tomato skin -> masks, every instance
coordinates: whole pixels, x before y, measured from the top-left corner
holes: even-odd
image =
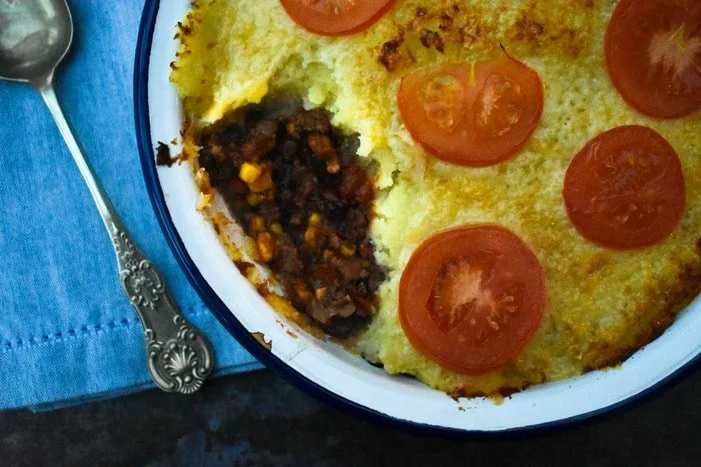
[[[539,123],[543,108],[543,86],[537,72],[505,53],[498,58],[473,64],[460,64],[446,65],[436,69],[422,70],[404,77],[401,82],[398,97],[398,106],[407,130],[424,149],[437,158],[450,163],[474,167],[483,167],[500,163],[516,155],[526,144]],[[455,113],[452,126],[432,118],[427,109],[428,104],[422,92],[437,77],[454,80],[461,92],[449,91],[461,101],[454,100],[449,111]]]
[[[490,224],[475,224],[462,226],[437,233],[422,243],[413,254],[403,272],[399,288],[399,315],[401,324],[412,345],[427,357],[444,367],[463,374],[482,374],[503,366],[517,356],[530,340],[538,328],[545,310],[546,292],[544,271],[537,258],[518,236],[501,226]],[[460,284],[469,288],[479,286],[483,297],[488,297],[487,303],[494,303],[494,313],[485,311],[477,306],[464,311],[460,319],[448,326],[437,318],[433,307],[436,284],[444,267],[452,261],[467,261],[481,273],[479,283]],[[500,307],[508,302],[511,311],[503,311]],[[488,325],[498,323],[498,330],[492,330]]]
[[[640,112],[651,117],[664,119],[677,118],[689,115],[701,109],[701,3],[696,0],[621,0],[614,12],[607,28],[605,40],[605,54],[607,70],[613,83],[626,103]]]
[[[586,144],[572,160],[565,176],[563,191],[563,197],[568,216],[580,234],[589,240],[603,247],[621,250],[644,248],[664,241],[676,228],[684,213],[686,196],[685,181],[681,163],[674,149],[661,135],[647,127],[633,125],[618,127],[600,134]]]
[[[322,12],[309,5],[312,0],[280,0],[281,4],[290,17],[300,26],[312,33],[327,36],[341,36],[350,35],[361,32],[371,26],[393,7],[396,0],[361,0],[341,13],[335,13]],[[330,3],[346,3],[342,0],[326,0]]]

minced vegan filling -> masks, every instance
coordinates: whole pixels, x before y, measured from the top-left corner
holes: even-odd
[[[212,127],[201,132],[198,143],[201,148],[199,162],[209,174],[211,184],[226,201],[232,214],[249,236],[255,240],[257,260],[267,265],[284,288],[287,297],[296,308],[307,315],[326,332],[336,337],[348,337],[365,326],[375,310],[375,294],[386,273],[375,261],[373,245],[368,235],[375,196],[373,182],[367,171],[356,159],[357,140],[343,135],[330,124],[328,113],[320,110],[300,111],[273,116],[251,106],[237,122]]]

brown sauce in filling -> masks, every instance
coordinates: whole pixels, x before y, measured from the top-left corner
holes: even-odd
[[[256,244],[257,260],[269,267],[283,286],[287,297],[296,308],[307,315],[326,332],[336,337],[348,337],[366,325],[375,310],[375,295],[386,274],[374,259],[374,247],[368,236],[374,201],[373,183],[365,168],[357,162],[357,139],[346,137],[331,125],[328,114],[322,110],[300,111],[273,116],[259,108],[248,108],[238,122],[207,129],[199,135],[200,163],[208,172],[212,184],[226,201],[232,214]]]

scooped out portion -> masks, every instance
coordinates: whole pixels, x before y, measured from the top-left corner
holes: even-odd
[[[319,110],[307,111],[299,110],[268,117],[261,108],[248,108],[237,121],[205,129],[197,138],[200,149],[199,162],[209,175],[210,183],[225,200],[232,214],[255,243],[255,259],[269,268],[285,290],[285,295],[295,308],[305,314],[328,334],[339,337],[349,337],[365,326],[375,310],[375,294],[385,275],[374,259],[374,248],[367,232],[373,215],[374,189],[372,178],[356,158],[357,140],[343,135],[330,124],[327,112]]]

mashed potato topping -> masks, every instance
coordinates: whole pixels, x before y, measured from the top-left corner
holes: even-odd
[[[376,171],[376,217],[371,228],[378,262],[390,271],[379,292],[379,309],[368,330],[351,344],[353,350],[392,373],[408,373],[441,390],[462,395],[503,393],[537,383],[569,377],[617,363],[665,329],[675,314],[701,290],[701,113],[669,121],[647,118],[625,104],[607,76],[604,54],[604,31],[617,2],[610,0],[471,0],[401,1],[370,29],[347,37],[325,37],[312,34],[293,23],[277,0],[198,0],[177,31],[181,44],[171,77],[181,96],[190,125],[196,130],[215,123],[233,110],[277,96],[300,96],[307,108],[323,107],[333,114],[333,124],[345,132],[360,135],[359,157]],[[439,366],[412,346],[401,328],[397,311],[398,284],[405,264],[421,242],[440,230],[467,223],[499,223],[518,235],[536,255],[544,269],[547,287],[546,312],[534,337],[524,350],[506,366],[482,375],[462,375]],[[431,158],[411,137],[401,119],[396,100],[402,76],[420,69],[451,63],[474,62],[502,54],[500,46],[538,73],[545,89],[542,118],[531,139],[515,158],[486,168],[460,167]],[[630,251],[614,251],[585,240],[568,219],[562,197],[563,181],[570,161],[595,135],[621,125],[641,125],[654,129],[672,145],[680,159],[686,183],[686,208],[680,223],[669,238],[656,246]]]

